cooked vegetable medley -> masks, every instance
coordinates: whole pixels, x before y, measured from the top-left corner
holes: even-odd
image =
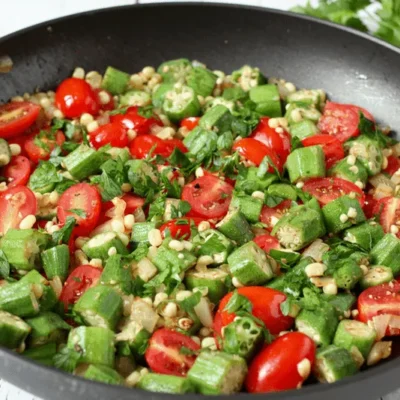
[[[259,69],[247,65],[227,75],[221,71],[211,71],[199,62],[180,59],[162,63],[156,70],[149,66],[133,76],[109,66],[103,75],[77,68],[71,77],[62,81],[55,92],[20,95],[0,108],[0,344],[38,362],[96,381],[160,392],[177,393],[227,394],[243,391],[254,393],[295,389],[312,382],[336,382],[391,356],[391,336],[400,335],[400,145],[375,123],[373,114],[358,106],[327,101],[323,90],[297,89],[292,83],[264,76]]]

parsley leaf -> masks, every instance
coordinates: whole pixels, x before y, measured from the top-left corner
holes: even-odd
[[[53,359],[55,367],[63,370],[67,372],[72,373],[75,369],[82,357],[82,353],[68,347],[65,347],[55,355]]]
[[[163,216],[165,211],[165,207],[166,195],[164,194],[160,194],[160,195],[156,197],[150,205],[149,208],[148,218],[146,218],[150,221],[155,217],[161,217]]]
[[[1,249],[0,251],[0,277],[4,279],[9,277],[10,271],[10,265],[5,254]]]
[[[61,229],[57,231],[52,234],[52,242],[53,246],[55,246],[64,243],[68,243],[69,240],[76,222],[75,218],[68,216],[64,225]]]
[[[70,212],[78,216],[78,217],[85,218],[86,218],[86,212],[82,209],[77,208],[75,209],[69,209],[68,212]]]
[[[366,118],[364,114],[360,111],[360,121],[358,127],[361,134],[368,137],[378,143],[381,148],[386,148],[392,146],[397,142],[389,136],[383,134],[376,126],[374,122]]]
[[[252,312],[252,308],[253,306],[249,299],[246,297],[239,294],[238,291],[234,291],[234,293],[225,307],[224,310],[230,313],[236,313],[239,311],[244,311],[250,313]]]
[[[283,202],[286,199],[279,196],[277,196],[266,193],[265,195],[264,202],[265,205],[272,208],[277,206]]]
[[[147,105],[149,106],[139,107],[138,111],[138,115],[139,115],[147,119],[148,119],[155,116],[154,115],[153,111],[154,107],[153,105]]]
[[[38,166],[30,177],[28,185],[31,190],[35,191],[39,191],[44,188],[53,184],[60,183],[64,178],[58,173],[56,168],[51,162],[45,161],[41,161]]]
[[[177,147],[175,147],[172,153],[168,159],[168,160],[171,165],[186,168],[191,166],[191,162],[187,156]]]
[[[199,303],[202,297],[202,295],[200,291],[196,291],[195,293],[190,296],[179,302],[179,305],[181,309],[188,313],[192,313],[194,311],[194,307],[196,307]]]
[[[100,189],[103,201],[109,201],[116,197],[121,196],[123,192],[122,191],[121,187],[125,180],[124,164],[120,158],[115,159],[117,160],[108,160],[101,166],[102,174],[101,174],[98,182]]]
[[[182,217],[188,213],[191,209],[191,208],[190,204],[186,201],[180,200],[177,206],[171,205],[171,219],[181,218]]]

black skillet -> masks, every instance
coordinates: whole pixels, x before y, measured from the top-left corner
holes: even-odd
[[[123,70],[134,72],[147,65],[157,65],[166,60],[181,57],[200,60],[214,69],[231,71],[245,64],[257,66],[268,76],[283,77],[301,87],[326,89],[331,98],[337,101],[354,103],[369,109],[380,122],[390,125],[395,131],[400,125],[400,50],[371,37],[336,25],[285,12],[239,6],[195,3],[181,3],[121,7],[86,13],[60,19],[18,32],[0,40],[0,54],[7,54],[13,58],[14,67],[11,73],[0,75],[0,102],[5,102],[15,95],[42,89],[47,90],[55,88],[60,81],[71,74],[75,66],[102,71],[110,64]],[[0,377],[47,400],[108,400],[112,399],[125,400],[137,398],[152,400],[173,400],[176,396],[146,392],[87,381],[50,368],[40,366],[6,350],[0,350]],[[333,385],[312,384],[299,391],[257,396],[270,400],[358,400],[375,400],[400,386],[400,357]],[[186,395],[187,400],[203,400],[204,396]],[[237,398],[250,399],[249,394],[239,394]]]

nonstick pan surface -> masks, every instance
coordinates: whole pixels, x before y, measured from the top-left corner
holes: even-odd
[[[245,64],[257,66],[267,75],[285,78],[300,87],[325,89],[332,100],[357,104],[370,110],[379,121],[391,126],[395,132],[400,126],[400,50],[369,36],[336,25],[289,13],[241,6],[191,3],[119,7],[66,17],[18,32],[0,40],[0,54],[8,54],[13,59],[14,67],[9,74],[0,74],[0,102],[8,101],[12,96],[34,91],[54,89],[60,81],[70,75],[76,65],[91,70],[103,71],[110,64],[123,70],[135,72],[147,65],[157,65],[165,60],[181,57],[200,60],[212,68],[231,71]],[[34,363],[6,350],[0,350],[0,377],[47,400],[92,400],[127,399],[173,400],[176,396],[146,392],[87,381]],[[299,391],[257,396],[270,400],[325,400],[352,399],[375,400],[400,386],[400,357],[332,385],[310,385]],[[188,400],[206,399],[199,395],[185,395]],[[241,394],[235,397],[250,399],[253,395]]]

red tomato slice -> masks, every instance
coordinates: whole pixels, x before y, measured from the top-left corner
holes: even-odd
[[[380,214],[380,219],[379,221],[385,233],[390,233],[392,229],[390,229],[392,225],[398,226],[398,223],[400,226],[400,199],[393,197],[387,197],[380,199],[375,203],[372,214],[376,215]],[[396,236],[400,237],[400,231]]]
[[[286,131],[279,133],[275,129],[270,127],[268,123],[270,117],[263,117],[255,129],[249,137],[252,138],[262,143],[273,151],[277,155],[280,160],[280,164],[284,165],[288,156],[290,152],[291,145],[290,136]]]
[[[34,124],[39,115],[40,110],[40,106],[29,102],[12,102],[0,106],[0,138],[11,138],[19,135],[23,133]]]
[[[109,123],[99,127],[98,129],[90,133],[89,138],[91,144],[97,149],[106,145],[109,144],[114,147],[122,148],[128,146],[128,140],[127,129],[118,123]]]
[[[253,240],[257,245],[267,253],[272,249],[279,249],[280,247],[279,241],[274,237],[268,234],[263,234],[265,235],[260,235],[255,237]]]
[[[281,171],[283,165],[275,152],[271,149],[266,146],[261,142],[255,139],[251,138],[247,138],[239,140],[235,143],[233,147],[233,151],[238,151],[241,156],[251,162],[258,167],[267,155],[277,168]],[[268,171],[273,172],[274,170],[271,165]]]
[[[145,118],[138,113],[138,107],[129,107],[125,114],[117,114],[110,117],[110,121],[118,123],[122,125],[127,129],[132,129],[136,131],[137,135],[149,134],[153,125],[163,126],[161,122],[157,119],[153,117],[149,118]]]
[[[228,211],[233,189],[231,185],[211,175],[207,175],[199,178],[184,186],[182,193],[182,200],[188,201],[191,206],[191,213],[195,216],[206,218],[206,219],[219,218],[223,217]]]
[[[366,110],[360,107],[353,105],[336,103],[327,101],[323,114],[318,124],[319,130],[323,133],[335,136],[340,142],[344,142],[352,137],[358,136],[360,132],[358,127],[360,120],[359,112],[362,112],[367,119],[374,121],[373,116]]]
[[[388,325],[385,334],[387,336],[396,336],[400,335],[400,282],[396,280],[391,282],[368,288],[361,293],[358,298],[358,302],[359,320],[366,323],[369,321],[373,320],[374,317],[383,315],[396,316],[392,320],[388,319]]]
[[[98,96],[89,84],[85,80],[76,78],[67,78],[59,85],[56,91],[55,100],[57,106],[63,113],[66,118],[74,118],[79,117],[84,113],[88,113],[95,116],[99,110],[99,105]]]
[[[311,369],[315,362],[316,346],[312,339],[300,332],[290,332],[278,338],[273,342],[262,350],[251,362],[245,383],[246,388],[249,393],[261,393],[281,391],[299,388],[307,377],[301,376],[298,370],[298,364],[307,358],[309,362]]]
[[[205,220],[201,218],[187,218],[183,217],[185,218],[180,218],[171,220],[162,225],[160,229],[162,236],[165,237],[166,235],[166,231],[168,231],[171,237],[175,239],[184,239],[188,240],[191,236],[191,227],[193,223],[196,227]],[[210,224],[211,227],[214,227],[214,224]]]
[[[49,131],[43,131],[43,129],[40,133],[34,134],[30,136],[26,139],[24,144],[24,148],[29,158],[33,163],[37,164],[41,160],[48,160],[52,151],[53,151],[56,146],[62,146],[65,141],[65,135],[60,131],[58,131],[54,134]]]
[[[252,311],[253,315],[263,321],[267,329],[274,335],[276,335],[283,331],[289,330],[293,323],[294,319],[292,317],[283,315],[280,306],[286,299],[286,295],[283,293],[274,289],[258,286],[248,286],[237,289],[237,291],[240,295],[244,296],[250,300],[253,306]],[[232,292],[226,295],[220,302],[218,310],[221,314],[222,326],[226,326],[233,321],[236,315],[234,313],[230,313],[224,310],[233,294]]]
[[[199,123],[200,117],[186,117],[188,118],[184,118],[180,123],[180,127],[184,127],[190,131],[197,127]]]
[[[172,153],[176,146],[183,152],[188,152],[182,141],[178,140],[179,139],[163,140],[156,136],[148,134],[144,134],[139,136],[132,140],[130,148],[130,151],[133,157],[137,159],[142,159],[147,157],[152,149],[152,155],[159,155],[167,159]]]
[[[102,110],[107,111],[111,111],[115,109],[115,103],[113,95],[111,93],[104,89],[94,89],[94,93],[95,92],[97,96],[97,100],[99,105]],[[105,103],[103,103],[101,97],[102,97],[101,92],[104,93],[106,93],[109,97],[109,101]]]
[[[75,218],[77,223],[75,229],[77,236],[86,236],[96,227],[101,211],[101,198],[99,193],[95,187],[90,185],[87,183],[79,183],[69,188],[61,195],[57,209],[57,217],[62,225],[64,224],[68,216],[71,216]],[[75,209],[78,214],[75,213]]]
[[[153,372],[170,375],[181,376],[185,376],[194,362],[196,357],[193,355],[186,355],[181,353],[181,349],[184,347],[194,351],[200,350],[200,345],[193,341],[190,337],[178,332],[163,328],[154,332],[149,342],[149,346],[145,353],[145,358],[147,363]]]
[[[274,207],[263,206],[262,211],[260,217],[261,222],[267,225],[266,228],[268,231],[272,231],[273,228],[277,221],[290,209],[292,204],[291,200],[288,199],[281,202],[281,203]]]
[[[4,168],[3,173],[5,178],[7,178],[8,184],[8,189],[19,185],[26,185],[29,179],[31,172],[31,165],[28,159],[29,158],[20,155],[12,157],[12,158],[10,163]]]
[[[65,281],[63,289],[60,296],[59,300],[64,303],[65,310],[67,310],[69,304],[75,304],[77,301],[86,290],[96,285],[102,273],[102,269],[94,267],[90,265],[81,265],[74,269]]]
[[[132,194],[125,194],[121,199],[125,201],[126,207],[124,211],[124,215],[133,214],[138,208],[143,207],[144,203],[145,203],[145,199],[136,195]],[[111,202],[113,201],[110,201],[102,203],[101,214],[98,224],[99,225],[105,222],[111,218],[105,215],[108,210],[112,209],[115,205]]]
[[[323,134],[319,134],[307,138],[302,140],[302,144],[306,147],[320,145],[325,155],[326,168],[328,169],[332,167],[335,163],[344,158],[345,155],[343,146],[341,142],[335,137],[330,135]]]
[[[365,200],[364,204],[363,209],[365,216],[369,219],[374,217],[374,210],[378,201],[372,195],[368,194],[365,195]]]
[[[321,205],[325,205],[334,200],[344,195],[348,195],[353,192],[362,207],[364,205],[365,197],[365,193],[357,186],[351,182],[340,178],[333,177],[331,178],[311,178],[306,181],[303,187],[303,191],[307,192],[316,197]]]
[[[392,176],[395,173],[400,169],[400,159],[397,157],[392,155],[388,157],[388,164],[384,171],[385,172]]]
[[[9,229],[14,229],[18,228],[21,221],[28,215],[35,215],[37,210],[37,201],[35,196],[31,190],[24,186],[16,186],[6,190],[6,191],[0,193],[0,235],[4,235]]]

